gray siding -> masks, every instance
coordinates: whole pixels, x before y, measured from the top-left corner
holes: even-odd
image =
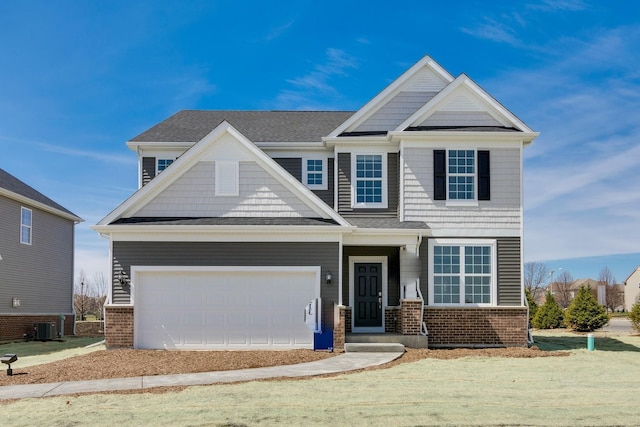
[[[516,237],[512,238],[497,238],[497,269],[498,273],[497,282],[497,302],[498,306],[520,306],[522,301],[521,298],[521,262],[520,257],[521,245],[520,238]],[[428,261],[429,257],[427,240],[425,238],[420,250],[420,257],[422,266],[421,289],[426,302],[428,300]]]
[[[498,263],[498,305],[503,306],[520,306],[522,303],[521,286],[521,249],[520,238],[499,238],[497,241]]]
[[[338,153],[338,213],[346,215],[381,216],[384,217],[398,217],[399,197],[399,153],[387,153],[387,193],[388,207],[385,209],[353,209],[351,206],[351,154],[347,153]]]
[[[386,256],[388,259],[388,281],[387,306],[398,306],[400,303],[400,272],[399,251],[399,247],[386,247],[380,246],[376,247],[354,246],[345,246],[343,249],[343,304],[347,306],[351,306],[351,301],[349,301],[349,256]]]
[[[0,313],[13,315],[28,314],[68,314],[72,312],[74,229],[73,221],[64,219],[25,204],[0,196],[0,253],[3,259],[0,263]],[[20,244],[20,219],[22,206],[32,209],[32,245]],[[11,302],[14,297],[21,301],[21,307],[12,308]]]
[[[333,328],[333,306],[337,302],[338,290],[337,281],[328,286],[323,282],[327,272],[338,273],[338,243],[307,243],[303,242],[289,243],[285,242],[273,243],[205,242],[113,242],[113,278],[117,278],[121,270],[129,277],[132,266],[321,266],[321,296],[323,300],[323,327]],[[113,303],[118,304],[126,304],[130,302],[130,286],[121,286],[117,279],[113,281]]]
[[[146,185],[149,181],[155,177],[156,173],[156,157],[143,157],[142,162],[142,186]]]
[[[333,208],[334,200],[334,158],[329,158],[327,162],[327,190],[312,190],[314,194],[315,194],[328,205]],[[299,181],[302,182],[302,158],[274,158],[275,161]]]

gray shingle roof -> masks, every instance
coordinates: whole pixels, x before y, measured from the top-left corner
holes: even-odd
[[[10,174],[4,170],[0,168],[0,188],[4,189],[27,198],[68,214],[76,217],[78,216],[65,208],[28,185]]]
[[[252,142],[318,142],[354,114],[354,111],[236,111],[214,110],[182,110],[132,139],[131,142],[196,142],[200,140],[225,120],[237,129]]]
[[[346,218],[349,223],[360,228],[383,229],[405,229],[409,230],[414,229],[430,229],[426,223],[417,221],[401,221],[397,218],[377,217],[347,216]]]

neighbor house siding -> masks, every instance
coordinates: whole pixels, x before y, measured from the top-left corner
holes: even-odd
[[[285,186],[254,162],[239,162],[239,196],[215,196],[215,162],[202,161],[196,164],[134,215],[138,217],[318,217],[319,215],[303,203]]]
[[[25,204],[20,203],[8,198],[0,197],[0,254],[4,258],[0,263],[0,312],[12,315],[27,314],[68,314],[72,313],[74,222]],[[32,241],[30,245],[20,243],[21,207],[32,209]],[[13,308],[11,302],[14,297],[20,300],[20,307]]]
[[[351,156],[354,154],[346,153],[338,153],[338,209],[340,214],[349,215],[357,214],[358,215],[369,216],[398,217],[399,199],[399,157],[398,153],[387,153],[387,197],[388,207],[383,209],[352,209],[351,181]]]
[[[433,170],[434,166],[434,150],[429,148],[410,148],[403,149],[403,160],[402,171],[404,180],[404,221],[425,221],[433,230],[442,229],[504,229],[519,230],[522,220],[520,207],[521,199],[520,148],[510,148],[490,149],[490,164],[491,200],[478,202],[478,207],[447,206],[446,200],[434,200]],[[456,148],[453,143],[450,148]]]
[[[333,328],[333,307],[338,299],[338,285],[325,285],[323,279],[328,271],[334,274],[338,271],[338,243],[292,243],[286,242],[270,243],[208,242],[123,242],[115,241],[113,245],[113,277],[117,278],[122,269],[126,278],[130,276],[131,266],[236,266],[240,267],[257,266],[321,266],[321,295],[323,302],[323,326]],[[122,286],[116,278],[113,283],[113,304],[130,304],[131,286]]]

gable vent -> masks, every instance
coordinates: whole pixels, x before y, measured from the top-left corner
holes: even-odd
[[[215,168],[215,196],[239,196],[239,163],[236,161],[217,161]]]

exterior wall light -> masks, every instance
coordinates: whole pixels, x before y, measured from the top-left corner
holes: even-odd
[[[20,307],[21,303],[21,300],[17,298],[13,297],[15,298],[12,298],[12,306],[13,308],[17,308]]]
[[[328,271],[325,278],[326,280],[326,284],[329,285],[332,283],[332,275],[330,271]]]

